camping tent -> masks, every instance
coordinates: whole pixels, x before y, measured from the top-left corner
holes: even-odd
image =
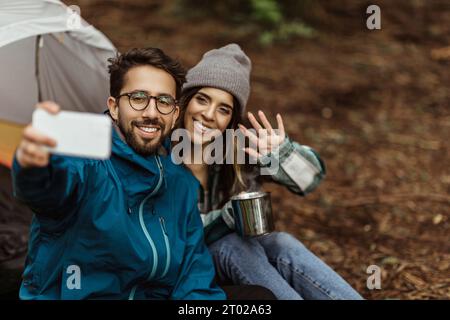
[[[10,166],[13,153],[19,141],[24,125],[30,122],[34,106],[38,101],[53,100],[60,104],[63,110],[70,110],[88,112],[102,112],[106,107],[106,100],[108,96],[108,84],[107,59],[115,55],[116,50],[107,37],[83,20],[76,12],[76,7],[69,7],[56,0],[0,0],[0,163]]]

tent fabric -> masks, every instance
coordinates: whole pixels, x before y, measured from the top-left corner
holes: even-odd
[[[67,22],[71,12],[66,5],[59,1],[55,0],[0,0],[0,47],[32,36],[43,34],[63,32],[69,32],[73,38],[90,46],[109,51],[115,51],[114,45],[99,31],[82,19],[81,20],[81,29],[71,29]]]
[[[24,126],[0,120],[0,165],[4,165],[11,168],[12,162],[12,157],[21,139]],[[0,184],[2,183],[0,180]]]
[[[35,47],[35,37],[18,42],[12,43],[4,47],[0,47],[0,59],[2,66],[2,71],[0,75],[0,96],[1,100],[0,109],[0,119],[6,120],[20,124],[24,124],[31,120],[31,114],[33,106],[36,102],[38,97],[37,84],[35,73],[35,60],[30,55],[34,55]],[[16,106],[18,102],[22,105],[20,107]]]
[[[4,124],[15,124],[23,126],[31,121],[34,106],[38,101],[38,90],[42,100],[51,100],[60,104],[63,110],[100,113],[106,109],[106,101],[109,94],[107,59],[116,55],[116,49],[106,36],[82,19],[80,28],[71,28],[68,22],[71,12],[67,6],[56,0],[0,0],[0,59],[2,66],[0,77],[0,132],[7,130]],[[3,151],[14,149],[12,145],[2,145],[0,149],[0,162],[9,165],[12,154]],[[18,141],[17,137],[13,137],[10,141]],[[35,65],[38,52],[38,66]],[[40,76],[36,77],[37,68]]]
[[[109,90],[109,86],[107,68],[107,60],[110,56],[100,55],[96,54],[97,49],[86,46],[82,46],[76,41],[65,41],[62,43],[53,35],[46,35],[42,37],[44,45],[41,50],[40,69],[41,91],[43,98],[53,100],[61,105],[65,109],[83,112],[93,112],[102,113],[106,108],[106,103]],[[58,39],[69,39],[68,35],[60,34],[64,37]],[[91,57],[88,61],[83,57]],[[66,67],[69,62],[70,67]]]

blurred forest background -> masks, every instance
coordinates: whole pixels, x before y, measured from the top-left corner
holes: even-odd
[[[278,217],[277,228],[291,233],[338,272],[367,299],[450,299],[450,228],[449,219],[450,197],[450,72],[450,2],[446,0],[363,1],[357,0],[240,0],[218,1],[182,0],[157,1],[151,0],[65,0],[66,5],[79,5],[83,18],[107,35],[121,52],[136,47],[152,46],[161,48],[170,55],[176,57],[187,67],[193,66],[205,51],[233,42],[238,43],[253,60],[252,91],[248,108],[252,111],[263,110],[273,119],[278,112],[283,116],[287,132],[293,139],[317,149],[327,165],[328,175],[320,187],[305,198],[297,197],[273,183],[265,187],[272,192],[274,210]],[[6,217],[0,221],[14,226],[0,235],[0,262],[25,253],[30,216]],[[381,9],[381,30],[366,29],[366,7],[376,3]],[[375,264],[382,269],[381,290],[367,290],[367,266]]]

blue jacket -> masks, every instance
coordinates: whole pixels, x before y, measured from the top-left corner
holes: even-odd
[[[144,157],[137,154],[113,132],[112,158],[102,161],[52,155],[48,167],[24,169],[14,159],[12,175],[15,196],[29,206],[35,213],[31,227],[28,253],[20,293],[20,299],[225,299],[225,293],[214,284],[214,269],[212,260],[204,243],[202,224],[197,206],[198,182],[187,170],[174,164],[169,156],[154,156]]]

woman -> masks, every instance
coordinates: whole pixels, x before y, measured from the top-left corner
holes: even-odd
[[[234,224],[230,200],[231,196],[248,188],[244,167],[236,164],[207,164],[207,160],[200,152],[200,159],[194,157],[195,152],[184,156],[183,161],[200,183],[199,204],[205,229],[205,237],[214,261],[219,282],[223,283],[230,280],[235,284],[254,284],[263,286],[271,290],[278,299],[361,299],[360,295],[336,273],[292,236],[284,232],[275,232],[270,235],[243,240],[233,230]],[[240,123],[249,97],[251,61],[236,43],[207,52],[199,63],[189,70],[180,103],[181,108],[180,127],[186,129],[192,146],[204,148],[221,135],[225,134],[226,129],[240,129],[258,148],[245,148],[248,155],[258,158],[258,169],[269,166],[277,160],[280,165],[280,169],[269,178],[283,185],[296,194],[303,196],[315,189],[325,174],[325,167],[319,156],[310,148],[292,141],[285,135],[282,117],[277,114],[278,131],[273,129],[263,112],[258,112],[259,122],[252,113],[248,113],[248,118],[252,126],[257,130],[257,134],[252,133]],[[260,129],[267,129],[266,134]]]

